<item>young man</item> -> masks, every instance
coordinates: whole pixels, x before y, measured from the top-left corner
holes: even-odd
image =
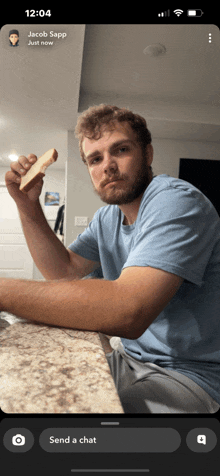
[[[109,335],[121,337],[121,347],[106,355],[125,411],[129,413],[212,413],[218,410],[220,403],[220,320],[220,224],[218,214],[208,199],[193,186],[183,181],[164,175],[153,177],[151,167],[153,156],[151,137],[144,119],[125,109],[102,105],[88,109],[79,119],[76,130],[79,139],[81,156],[87,167],[95,191],[107,205],[98,210],[87,229],[66,249],[48,226],[39,203],[42,183],[38,184],[24,196],[19,190],[20,176],[24,174],[36,160],[36,156],[21,157],[11,165],[11,171],[6,173],[6,182],[9,192],[16,202],[29,248],[35,262],[47,281],[41,282],[18,280],[0,280],[1,290],[0,304],[2,309],[22,317],[60,326],[97,331]],[[80,280],[91,273],[105,279]]]

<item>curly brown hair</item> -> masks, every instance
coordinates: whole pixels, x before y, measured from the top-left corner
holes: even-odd
[[[116,122],[128,122],[137,136],[137,141],[140,143],[143,153],[146,149],[146,145],[150,144],[152,140],[150,131],[148,130],[146,120],[139,115],[134,113],[126,108],[120,108],[116,106],[101,104],[98,106],[92,106],[82,113],[77,122],[75,130],[75,134],[79,141],[80,156],[85,164],[86,162],[82,147],[82,143],[85,137],[97,140],[101,137],[103,130],[113,130]]]

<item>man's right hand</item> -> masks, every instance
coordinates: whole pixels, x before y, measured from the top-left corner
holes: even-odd
[[[43,179],[38,182],[29,192],[25,193],[19,190],[20,185],[21,181],[21,177],[24,176],[34,163],[36,162],[37,158],[35,154],[30,154],[26,157],[24,156],[20,156],[17,161],[11,163],[11,171],[8,171],[5,176],[5,182],[9,193],[18,205],[21,204],[28,205],[28,203],[33,202],[38,200],[42,190],[43,183]]]

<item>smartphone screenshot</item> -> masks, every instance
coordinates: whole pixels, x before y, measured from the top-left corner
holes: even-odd
[[[126,23],[110,18],[108,23],[83,16],[75,19],[57,7],[49,9],[23,9],[18,4],[12,12],[7,6],[2,14],[0,31],[0,461],[10,476],[17,473],[62,476],[97,474],[201,475],[216,475],[220,464],[220,323],[220,219],[219,179],[220,175],[220,116],[219,107],[220,53],[219,20],[208,5],[202,9],[161,7],[151,9],[146,18],[132,18]]]

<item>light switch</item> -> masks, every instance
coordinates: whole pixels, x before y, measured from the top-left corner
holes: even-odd
[[[86,227],[88,224],[88,217],[81,217],[75,216],[75,226],[81,226]]]

